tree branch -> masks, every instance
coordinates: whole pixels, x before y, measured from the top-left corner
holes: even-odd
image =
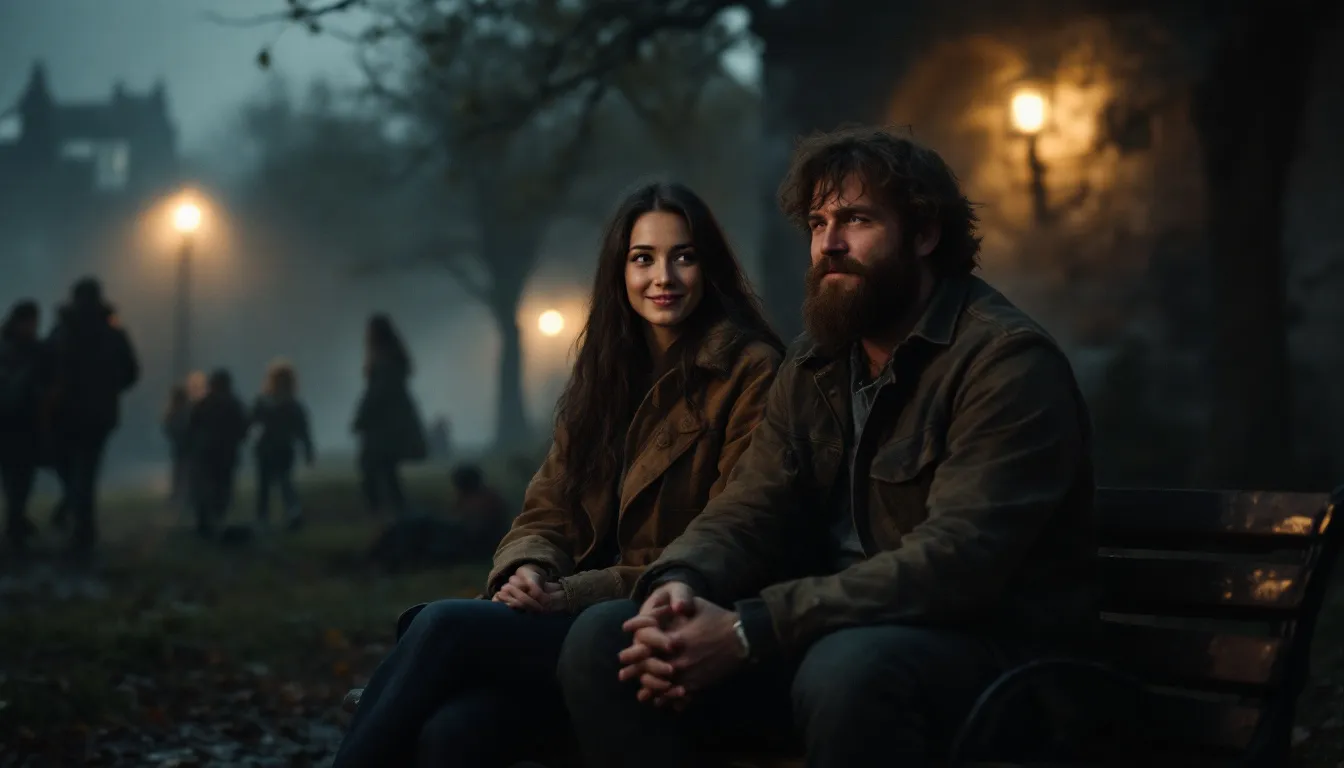
[[[725,9],[743,4],[737,0],[704,0],[690,2],[680,15],[673,3],[639,6],[645,15],[636,21],[630,21],[631,14],[614,13],[615,7],[625,5],[621,0],[609,1],[591,7],[577,22],[570,33],[557,42],[545,58],[552,66],[546,67],[539,85],[496,118],[482,123],[475,129],[483,133],[506,130],[526,120],[539,110],[589,83],[600,83],[604,87],[620,68],[637,56],[641,44],[666,31],[695,31],[703,28]],[[566,69],[561,64],[572,49],[583,50],[591,62],[564,76],[558,75]],[[601,22],[613,20],[625,26],[613,32]]]
[[[458,236],[442,239],[422,246],[420,250],[405,258],[364,260],[353,265],[350,271],[351,275],[361,277],[384,275],[393,272],[420,270],[428,266],[445,269],[459,286],[474,299],[490,305],[492,298],[492,286],[485,285],[468,271],[462,262],[464,258],[463,251],[469,251],[473,254],[480,248],[477,239],[469,236]]]
[[[303,0],[286,0],[289,10],[246,16],[227,16],[210,10],[204,13],[205,18],[222,25],[236,27],[257,27],[282,22],[290,22],[303,23],[314,22],[322,17],[341,13],[365,4],[366,0],[330,0],[325,3],[310,3]]]

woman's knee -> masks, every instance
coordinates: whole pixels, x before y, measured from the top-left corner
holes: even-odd
[[[399,630],[403,626],[399,639],[404,641],[414,637],[420,642],[428,641],[436,645],[440,642],[468,637],[473,631],[472,625],[488,619],[491,610],[508,609],[504,606],[485,601],[463,598],[450,598],[436,601],[409,609],[398,622]]]

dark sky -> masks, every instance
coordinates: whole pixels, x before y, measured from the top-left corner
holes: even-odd
[[[339,83],[355,83],[357,76],[347,43],[328,37],[314,37],[299,29],[272,25],[244,28],[224,26],[207,17],[210,12],[239,18],[284,8],[284,0],[0,0],[0,111],[7,109],[20,94],[34,58],[46,61],[52,89],[59,100],[106,99],[118,77],[134,92],[148,88],[158,76],[166,80],[171,110],[178,126],[185,151],[208,150],[238,105],[263,84],[266,75],[254,65],[255,52],[280,35],[276,48],[277,69],[299,82],[322,76]]]

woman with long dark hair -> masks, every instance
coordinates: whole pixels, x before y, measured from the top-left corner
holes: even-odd
[[[638,576],[723,487],[759,419],[784,347],[768,325],[718,223],[705,203],[682,184],[660,183],[641,187],[626,198],[611,220],[602,243],[587,322],[579,338],[574,369],[557,408],[553,446],[525,493],[523,509],[496,550],[484,600],[450,599],[412,608],[399,621],[399,641],[364,690],[335,767],[411,765],[498,766],[555,747],[568,728],[554,672],[559,650],[573,617],[591,605],[628,596]]]
[[[406,348],[388,316],[376,313],[368,321],[365,337],[365,372],[366,388],[357,408],[352,430],[359,436],[359,464],[364,495],[370,512],[377,514],[389,511],[400,518],[407,510],[399,470],[400,463],[425,459],[426,447],[424,433],[407,385],[412,369],[412,362]]]

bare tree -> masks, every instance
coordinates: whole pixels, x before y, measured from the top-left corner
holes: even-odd
[[[529,436],[522,390],[522,355],[517,313],[527,282],[537,263],[547,228],[564,210],[591,136],[596,110],[608,87],[595,83],[573,91],[507,128],[483,128],[482,122],[535,76],[540,65],[534,45],[538,31],[559,22],[558,10],[533,3],[534,17],[490,17],[467,23],[462,16],[424,4],[409,11],[383,9],[379,23],[366,32],[364,63],[371,94],[379,106],[402,119],[413,149],[408,157],[443,193],[426,197],[444,207],[438,211],[425,210],[425,236],[368,267],[388,269],[431,265],[447,271],[466,292],[487,307],[500,339],[496,439],[503,444]],[[379,52],[390,48],[394,54],[379,58]],[[409,68],[399,61],[409,55]]]
[[[571,4],[552,0],[523,0],[501,4],[406,3],[367,5],[377,19],[357,40],[372,102],[398,127],[406,145],[405,164],[420,189],[433,189],[420,199],[423,235],[360,266],[364,272],[432,266],[443,269],[488,309],[500,336],[496,439],[507,442],[529,435],[522,393],[522,356],[517,314],[527,282],[537,266],[547,229],[561,217],[583,215],[595,207],[582,180],[595,168],[591,149],[595,128],[620,108],[633,112],[666,143],[676,143],[685,127],[676,118],[691,111],[720,44],[712,35],[648,40],[621,71],[608,78],[581,78],[538,103],[534,87],[558,71],[553,52],[585,19]],[[358,5],[337,3],[311,7],[291,2],[290,19],[315,26],[320,16]],[[674,61],[679,70],[675,78],[659,77]]]

